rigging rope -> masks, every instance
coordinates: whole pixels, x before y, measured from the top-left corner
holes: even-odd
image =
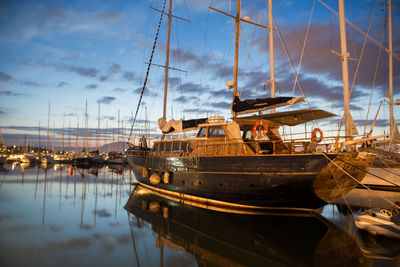
[[[328,160],[329,161],[333,164],[339,169],[347,175],[354,180],[359,184],[368,190],[372,191],[371,189],[357,180],[357,179],[347,172],[332,160],[324,153],[322,153]],[[400,206],[399,206],[388,199],[382,196],[378,196],[389,203],[393,206],[399,208],[400,208]],[[349,165],[353,167],[357,167],[350,164]],[[366,171],[364,171],[368,173],[370,172]],[[345,162],[346,163],[348,164],[349,163]]]
[[[156,46],[160,29],[166,5],[166,0],[164,0],[163,8],[161,14],[157,30],[150,58],[143,87],[141,93],[138,104],[133,121],[132,122],[129,138],[128,143],[131,147],[132,145],[129,141],[131,139],[134,125],[136,120],[137,116],[140,106],[143,96],[146,86],[152,61]]]
[[[295,81],[293,85],[292,96],[294,95],[295,87],[296,87],[296,83],[298,79],[299,72],[301,67],[302,60],[304,53],[305,48],[308,36],[311,23],[313,13],[315,5],[315,0],[314,0],[313,5],[310,16],[309,21],[306,32],[306,36],[305,36],[302,50],[298,66],[297,72],[295,77]]]
[[[379,49],[379,51],[376,66],[375,71],[374,78],[372,86],[370,98],[367,114],[364,127],[364,131],[363,136],[366,136],[366,126],[368,121],[369,113],[371,105],[372,99],[373,94],[376,81],[377,74],[378,70],[379,63],[382,49]],[[384,34],[384,33],[383,31],[382,38],[383,40]]]

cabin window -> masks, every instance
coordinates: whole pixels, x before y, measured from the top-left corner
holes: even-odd
[[[171,147],[172,143],[171,142],[167,142],[166,145],[166,150],[165,148],[166,152],[171,152]]]
[[[206,133],[207,129],[206,127],[202,127],[202,129],[201,127],[198,133],[197,137],[206,137]]]
[[[180,152],[180,142],[174,142],[173,145],[173,152]]]
[[[160,143],[160,151],[163,152],[164,150],[164,144],[166,143]]]
[[[159,143],[155,143],[153,147],[153,151],[158,151],[159,147]]]
[[[214,127],[209,127],[208,137],[224,137],[226,136],[225,132],[221,126],[212,126]]]

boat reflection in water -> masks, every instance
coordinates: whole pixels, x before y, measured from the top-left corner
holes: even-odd
[[[230,213],[201,208],[172,200],[142,187],[136,186],[124,208],[138,219],[150,223],[152,231],[159,235],[156,246],[161,247],[165,246],[171,249],[185,250],[195,257],[199,265],[236,266],[273,266],[277,265],[290,266],[371,266],[373,262],[363,256],[354,239],[330,222],[315,212],[277,213],[268,213],[246,214]]]

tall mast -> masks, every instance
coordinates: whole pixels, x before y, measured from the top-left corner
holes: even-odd
[[[64,130],[65,124],[64,126],[65,122],[65,114],[64,112],[63,119],[63,123],[62,134],[61,149],[61,153],[63,153],[64,149]]]
[[[40,123],[40,119],[39,122],[39,127],[38,131],[39,129],[38,142],[38,153],[40,156],[41,146],[41,134]]]
[[[395,124],[393,112],[393,60],[392,39],[392,7],[391,0],[388,0],[387,6],[388,8],[388,31],[389,53],[389,98],[390,120],[390,139],[394,138],[395,128]],[[389,149],[390,150],[392,146],[390,146]]]
[[[275,96],[275,82],[274,63],[274,50],[273,31],[273,23],[272,4],[272,0],[269,0],[268,2],[268,6],[269,26],[269,40],[270,64],[270,75],[271,93],[271,97],[274,98]],[[275,110],[274,108],[273,111]]]
[[[168,23],[167,39],[166,56],[165,70],[164,89],[164,99],[163,114],[163,118],[166,119],[166,110],[167,100],[168,80],[169,63],[170,45],[170,35],[171,27],[172,7],[172,0],[170,0],[169,4]]]
[[[100,99],[98,102],[98,122],[97,137],[97,151],[99,151],[99,145],[100,129]]]
[[[239,52],[239,48],[240,28],[240,17],[241,5],[241,1],[239,0],[237,0],[236,20],[235,40],[235,49],[234,68],[234,78],[233,95],[233,99],[237,96],[239,96],[238,91],[237,93],[238,77],[238,66]],[[237,114],[233,113],[233,117],[236,117],[236,115]]]
[[[118,108],[118,120],[117,125],[118,123],[117,132],[117,151],[120,152],[119,149],[119,136],[120,132],[119,134],[120,122],[120,111]]]
[[[85,149],[85,154],[88,153],[88,121],[87,104],[87,100],[86,98],[85,113],[85,145],[84,143]]]
[[[79,138],[78,140],[79,134],[79,116],[77,116],[77,124],[76,133],[75,148],[75,157],[77,156],[78,150],[78,142]]]
[[[46,147],[47,152],[49,149],[49,137],[50,121],[50,102],[49,100],[48,115],[48,119],[47,132]]]
[[[352,127],[351,122],[350,108],[349,95],[349,90],[348,67],[348,58],[349,56],[347,51],[346,28],[345,20],[344,5],[343,0],[339,0],[339,12],[340,26],[341,48],[342,72],[343,87],[344,103],[345,130],[346,140],[348,140],[352,133],[351,128]]]

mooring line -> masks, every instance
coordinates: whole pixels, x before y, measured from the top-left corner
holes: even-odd
[[[369,188],[360,182],[350,174],[347,172],[333,161],[334,160],[328,159],[330,158],[326,156],[325,153],[322,153],[329,161],[335,165],[347,175],[354,180],[359,184],[367,189],[372,191],[373,190]],[[388,199],[382,196],[377,196],[379,197],[386,201],[392,205],[397,208],[400,208],[400,206],[394,203]],[[348,164],[347,162],[344,163]],[[351,164],[348,165],[352,166]],[[344,162],[343,160],[342,162]],[[356,167],[355,165],[354,167]]]

